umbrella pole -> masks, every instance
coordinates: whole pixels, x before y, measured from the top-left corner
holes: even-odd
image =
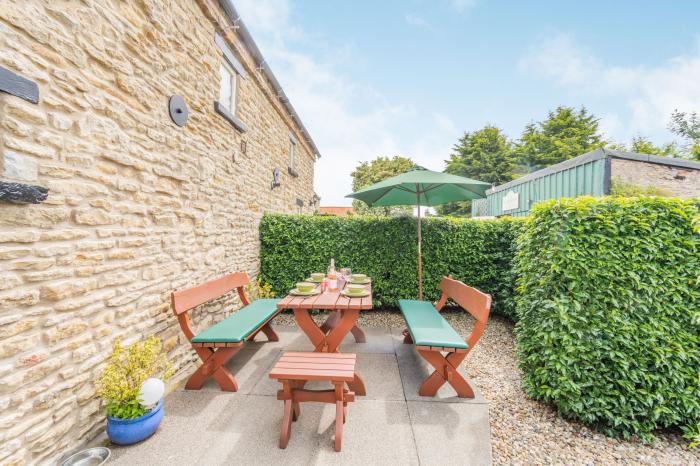
[[[419,293],[419,300],[422,300],[422,260],[421,245],[422,241],[421,234],[421,223],[420,200],[420,192],[417,185],[417,206],[418,210],[417,214],[418,224],[418,271]]]

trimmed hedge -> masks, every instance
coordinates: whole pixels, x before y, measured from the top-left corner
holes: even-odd
[[[418,290],[417,273],[417,242],[416,219],[408,217],[391,218],[369,217],[354,217],[350,218],[288,215],[265,215],[260,225],[262,279],[271,284],[276,294],[283,295],[297,283],[313,271],[325,272],[331,257],[335,258],[337,267],[350,266],[354,272],[367,274],[372,277],[375,307],[396,307],[399,299],[417,299]],[[424,300],[435,300],[439,298],[438,284],[442,276],[449,274],[492,295],[494,299],[493,311],[510,317],[514,315],[514,285],[513,265],[515,250],[515,237],[523,221],[513,220],[476,221],[467,219],[440,219],[426,218],[422,226],[423,248],[423,280]]]
[[[656,198],[586,198],[542,202],[535,207],[519,239],[517,256],[518,288],[516,333],[524,386],[530,396],[553,403],[562,415],[580,420],[609,435],[636,436],[650,441],[652,429],[674,426],[681,427],[690,438],[697,431],[700,414],[700,233],[700,201]]]

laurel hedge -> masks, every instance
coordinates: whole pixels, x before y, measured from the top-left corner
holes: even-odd
[[[355,273],[366,273],[373,278],[373,297],[375,307],[396,307],[399,299],[417,299],[418,292],[417,271],[417,236],[416,219],[409,217],[388,218],[376,217],[340,217],[281,215],[264,215],[260,225],[261,255],[261,279],[271,285],[277,295],[284,295],[298,282],[314,271],[325,272],[332,256],[338,268],[348,265]],[[438,284],[443,275],[450,275],[493,295],[493,312],[512,317],[515,309],[513,267],[515,252],[515,238],[522,222],[514,219],[483,221],[448,218],[425,218],[422,225],[423,275],[424,299],[433,301],[439,298]]]
[[[524,386],[530,396],[553,403],[562,415],[580,420],[609,435],[634,436],[650,441],[654,428],[681,427],[689,438],[697,437],[700,417],[700,213],[700,201],[656,198],[586,198],[543,202],[535,206],[518,240],[517,264],[518,286],[516,335]]]

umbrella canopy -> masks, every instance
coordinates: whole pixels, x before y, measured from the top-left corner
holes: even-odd
[[[445,173],[431,171],[424,168],[419,167],[387,179],[346,196],[363,201],[371,206],[408,205],[418,205],[418,265],[419,297],[422,301],[422,269],[421,246],[421,225],[420,206],[434,206],[451,202],[475,199],[485,197],[485,192],[492,185],[480,181]]]
[[[451,202],[468,200],[487,197],[484,192],[492,186],[484,182],[450,174],[432,171],[419,167],[387,179],[346,196],[364,201],[370,206],[413,205],[434,206]]]

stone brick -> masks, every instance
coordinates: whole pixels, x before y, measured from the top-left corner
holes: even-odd
[[[116,223],[116,218],[113,216],[105,212],[93,209],[82,208],[74,210],[74,221],[79,224],[88,225],[104,225]]]
[[[21,258],[27,256],[31,253],[31,249],[27,248],[14,248],[12,249],[0,249],[0,260],[5,260]]]
[[[76,321],[74,322],[68,322],[64,324],[60,324],[48,330],[44,334],[46,339],[49,344],[54,344],[59,341],[69,338],[82,332],[88,328],[87,322]]]
[[[41,287],[41,294],[42,298],[52,301],[57,301],[74,296],[83,294],[98,287],[95,279],[84,279],[82,280],[74,280],[58,282],[45,285]]]
[[[0,290],[10,289],[19,285],[22,281],[19,275],[15,273],[0,273]]]
[[[5,152],[3,158],[3,176],[11,180],[28,181],[36,181],[38,176],[38,165],[36,161],[29,157],[11,152]]]
[[[2,311],[15,308],[17,306],[30,306],[39,303],[39,290],[18,288],[13,290],[7,291],[0,293],[0,311]]]
[[[9,231],[0,231],[0,243],[9,242],[16,242],[25,243],[34,242],[40,239],[40,232],[37,231],[13,229]]]

